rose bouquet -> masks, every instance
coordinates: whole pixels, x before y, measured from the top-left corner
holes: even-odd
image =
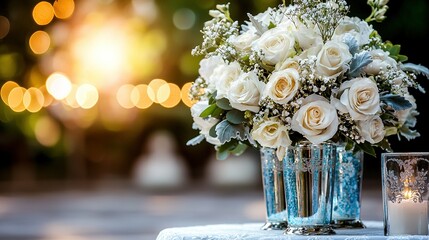
[[[391,151],[387,137],[394,135],[410,140],[420,135],[414,128],[418,114],[414,97],[410,94],[409,89],[414,88],[424,92],[417,80],[417,75],[421,74],[429,78],[429,68],[406,62],[408,58],[400,53],[400,46],[384,40],[369,23],[384,20],[388,0],[367,0],[373,11],[366,20],[348,16],[349,6],[345,0],[295,0],[289,5],[283,4],[254,16],[248,14],[250,20],[241,25],[232,19],[229,12],[229,4],[219,5],[209,13],[213,18],[203,27],[203,42],[193,50],[193,54],[205,56],[200,63],[199,76],[189,93],[196,103],[191,109],[195,129],[199,130],[200,135],[189,141],[190,146],[205,140],[216,146],[219,159],[225,159],[230,153],[241,154],[249,146],[275,148],[280,158],[284,148],[303,140],[318,144],[329,140],[346,144],[348,150],[362,151],[375,155],[374,146]]]

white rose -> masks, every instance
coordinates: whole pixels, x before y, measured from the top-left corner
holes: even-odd
[[[241,67],[240,66],[238,62],[233,62],[228,65],[224,64],[219,65],[218,67],[214,69],[212,76],[210,78],[210,82],[214,82],[217,91],[217,95],[216,97],[217,99],[226,98],[232,82],[236,80],[242,73]]]
[[[372,144],[374,144],[378,143],[384,139],[386,133],[384,127],[382,120],[379,116],[375,116],[367,120],[361,121],[357,121],[358,130],[361,136],[368,142]]]
[[[334,78],[345,72],[348,68],[348,64],[351,60],[352,56],[347,45],[341,42],[337,41],[328,41],[322,48],[320,52],[319,52],[317,56],[316,69],[319,74],[326,77],[330,77]]]
[[[407,100],[412,104],[412,107],[408,109],[402,110],[394,111],[393,115],[397,118],[400,124],[404,124],[407,120],[410,115],[411,114],[416,112],[417,107],[415,98],[411,95],[409,94],[405,94],[404,97]]]
[[[339,122],[336,110],[334,106],[330,104],[328,100],[321,96],[313,94],[304,99],[302,107],[295,113],[292,119],[291,127],[295,131],[300,133],[311,142],[314,144],[319,144],[332,138],[336,133],[338,128]]]
[[[265,86],[263,82],[259,81],[258,76],[253,72],[248,72],[242,74],[237,80],[232,83],[228,92],[228,98],[232,107],[241,111],[245,111],[248,110],[254,112],[258,112],[260,108],[259,103],[260,98]]]
[[[214,90],[215,86],[215,82],[213,82],[210,80],[213,73],[215,69],[216,68],[220,65],[224,65],[225,63],[222,58],[223,57],[217,56],[211,56],[213,57],[206,58],[200,61],[199,75],[205,80],[208,85],[209,92],[213,92],[209,90]]]
[[[274,72],[270,77],[264,91],[264,97],[268,97],[278,104],[286,104],[295,96],[298,91],[300,85],[299,82],[299,75],[298,70],[291,68],[280,71]]]
[[[345,82],[341,85],[340,90],[340,102],[347,110],[353,120],[365,120],[369,119],[375,115],[376,113],[380,111],[380,100],[379,91],[377,86],[375,82],[368,78],[357,78]]]
[[[231,36],[228,41],[238,50],[243,52],[250,51],[253,43],[257,38],[258,40],[258,35],[253,31],[251,30],[249,30],[245,32],[244,33],[237,36]]]
[[[294,35],[300,47],[304,50],[319,46],[320,48],[323,44],[323,41],[321,36],[316,26],[313,26],[309,28],[305,25],[299,21],[297,21],[297,29],[294,33]]]
[[[340,23],[336,29],[335,30],[333,39],[337,38],[342,39],[343,39],[344,35],[349,34],[353,36],[357,41],[360,47],[361,46],[362,46],[369,43],[370,41],[370,35],[373,31],[373,29],[367,22],[360,19],[356,17],[348,17],[346,16]]]
[[[255,127],[251,132],[252,138],[256,141],[262,146],[272,148],[287,147],[291,145],[291,141],[289,135],[287,127],[285,125],[275,118],[271,118],[266,120],[255,126]]]
[[[369,52],[373,61],[365,67],[364,66],[364,70],[367,74],[372,75],[376,75],[380,73],[381,71],[385,71],[389,69],[387,68],[397,69],[397,63],[393,58],[389,57],[389,53],[384,51],[380,49],[376,49]]]
[[[197,130],[200,130],[200,134],[204,136],[208,142],[214,145],[220,145],[220,141],[217,139],[210,136],[209,133],[210,129],[220,121],[218,119],[209,117],[210,118],[204,118],[200,117],[201,114],[209,105],[207,100],[204,101],[200,101],[195,104],[191,107],[191,115],[194,121],[193,128]]]
[[[300,70],[300,66],[298,60],[289,58],[282,62],[279,62],[275,67],[275,71],[279,71],[292,68],[297,70],[298,71]]]
[[[255,41],[252,48],[255,52],[262,53],[262,61],[266,64],[271,65],[275,65],[289,57],[293,56],[295,53],[294,44],[295,46],[295,40],[292,34],[282,27],[276,27],[265,32],[259,39]]]

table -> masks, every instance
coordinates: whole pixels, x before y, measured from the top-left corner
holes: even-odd
[[[210,225],[204,226],[199,226],[176,228],[169,228],[161,231],[156,240],[249,240],[288,239],[293,240],[306,239],[341,240],[339,239],[350,240],[360,240],[369,239],[382,240],[386,239],[417,240],[428,240],[429,236],[413,236],[387,237],[383,235],[383,223],[379,221],[365,221],[366,229],[344,230],[336,230],[337,235],[321,236],[307,236],[283,235],[283,231],[269,231],[259,230],[263,223],[233,224]]]

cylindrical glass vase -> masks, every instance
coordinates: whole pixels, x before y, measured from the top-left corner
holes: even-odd
[[[382,185],[384,216],[384,234],[389,236],[412,235],[429,235],[428,227],[429,207],[429,153],[382,153]]]
[[[289,234],[308,235],[326,235],[335,233],[330,225],[332,218],[332,201],[333,197],[336,154],[336,145],[329,143],[324,143],[317,145],[306,142],[302,142],[294,146],[287,149],[286,155],[283,161],[284,165],[284,174],[288,216],[288,227],[285,233]]]
[[[276,150],[271,148],[263,148],[260,150],[261,156],[261,162],[263,183],[264,197],[265,199],[267,216],[265,225],[261,228],[264,230],[282,230],[286,229],[287,225],[287,216],[285,196],[284,192],[283,173],[283,167],[282,162],[278,159],[276,154]]]
[[[335,228],[365,228],[360,218],[362,181],[363,173],[363,159],[364,155],[362,151],[355,153],[346,150],[344,145],[337,145],[337,154],[336,169],[333,202],[332,223]]]

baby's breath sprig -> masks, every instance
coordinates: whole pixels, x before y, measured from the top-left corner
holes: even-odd
[[[322,38],[324,42],[326,42],[331,39],[337,27],[343,18],[348,14],[349,10],[349,6],[345,0],[294,0],[293,2],[295,7],[290,9],[289,14],[295,15],[306,25],[313,25],[317,26],[320,32]]]

